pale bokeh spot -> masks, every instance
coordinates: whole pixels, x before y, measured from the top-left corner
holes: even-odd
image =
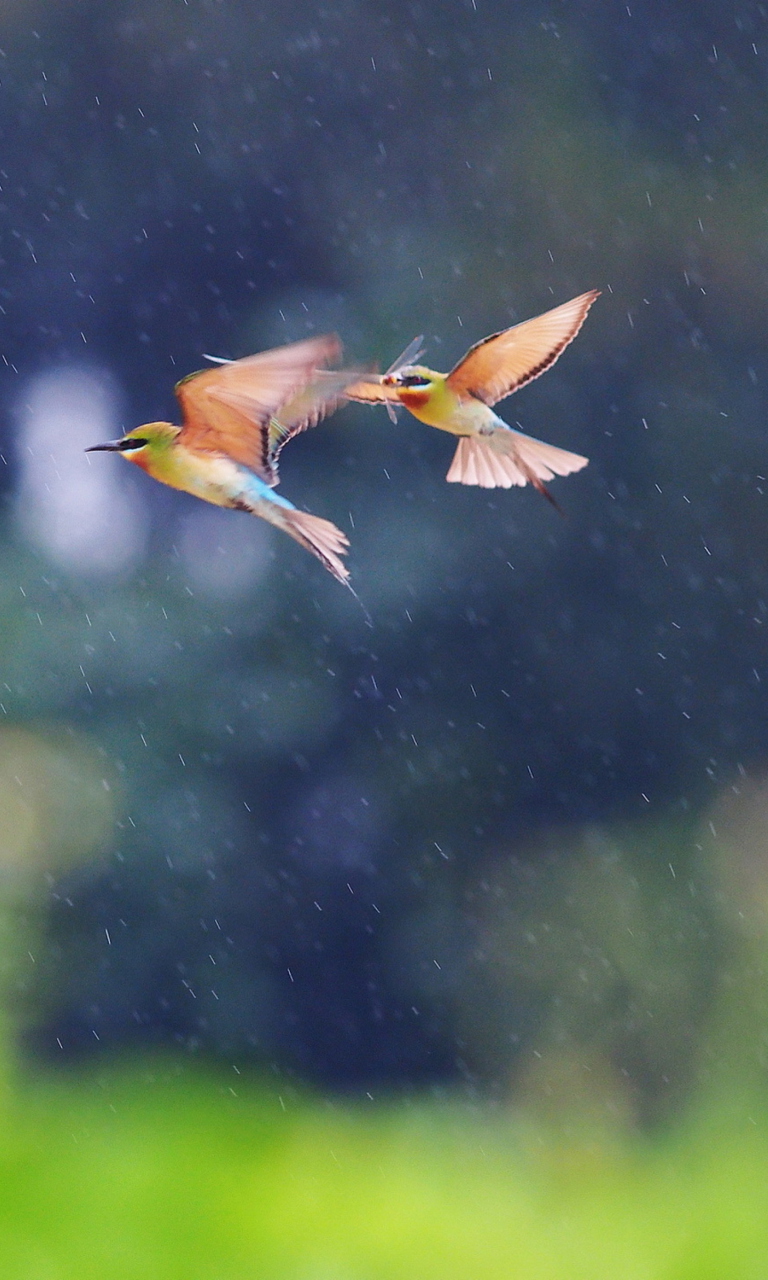
[[[9,874],[15,882],[41,870],[57,871],[89,857],[105,843],[112,831],[114,816],[112,783],[105,778],[101,760],[86,741],[69,733],[41,733],[15,727],[0,731],[0,875],[6,888]]]
[[[709,812],[701,834],[704,846],[709,854],[720,896],[720,904],[741,935],[755,939],[768,939],[768,773],[764,766],[756,765],[752,776],[737,776],[730,786],[723,788]]]
[[[107,454],[86,455],[85,448],[120,437],[124,430],[118,419],[117,398],[107,379],[82,370],[62,369],[35,377],[17,404],[17,452],[20,468],[17,518],[27,538],[63,567],[74,572],[102,575],[123,573],[132,568],[144,553],[148,519],[144,503],[123,471],[126,461]]]

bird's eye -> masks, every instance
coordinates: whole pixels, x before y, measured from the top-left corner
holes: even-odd
[[[429,380],[420,375],[414,374],[403,376],[400,380],[400,385],[407,387],[419,387],[426,388],[430,385]]]
[[[119,450],[124,452],[136,450],[145,447],[149,442],[146,438],[128,437],[121,441],[118,446]]]

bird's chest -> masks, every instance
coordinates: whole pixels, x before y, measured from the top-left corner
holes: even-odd
[[[402,404],[419,420],[429,425],[451,432],[456,431],[453,422],[458,405],[455,397],[448,390],[444,383],[437,383],[431,387],[424,388],[403,386],[398,389],[398,396]]]
[[[427,424],[455,435],[475,435],[490,412],[485,405],[473,399],[461,400],[444,383],[431,389],[423,390],[403,387],[398,391],[401,401],[415,417]]]
[[[246,480],[246,473],[239,465],[220,455],[199,453],[187,449],[182,445],[167,452],[160,466],[148,470],[158,479],[170,486],[187,492],[216,505],[231,506],[238,500]]]

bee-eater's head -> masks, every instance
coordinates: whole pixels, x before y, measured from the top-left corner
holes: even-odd
[[[166,422],[153,422],[137,427],[118,440],[89,447],[85,452],[104,451],[120,452],[129,460],[145,468],[151,458],[158,455],[173,442],[178,435],[180,428]]]
[[[435,374],[425,366],[408,365],[384,375],[381,380],[383,385],[390,386],[424,392],[431,390],[435,380]]]

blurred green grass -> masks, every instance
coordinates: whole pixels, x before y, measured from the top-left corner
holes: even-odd
[[[573,1115],[558,1129],[511,1109],[429,1098],[362,1103],[281,1095],[279,1084],[209,1073],[188,1064],[158,1063],[115,1066],[87,1074],[38,1076],[7,1092],[0,1123],[0,1252],[3,1280],[69,1280],[76,1277],[242,1280],[247,1277],[293,1280],[386,1280],[396,1277],[558,1280],[760,1278],[768,1273],[768,1115],[743,1100],[702,1104],[673,1129],[651,1137],[579,1125]]]

